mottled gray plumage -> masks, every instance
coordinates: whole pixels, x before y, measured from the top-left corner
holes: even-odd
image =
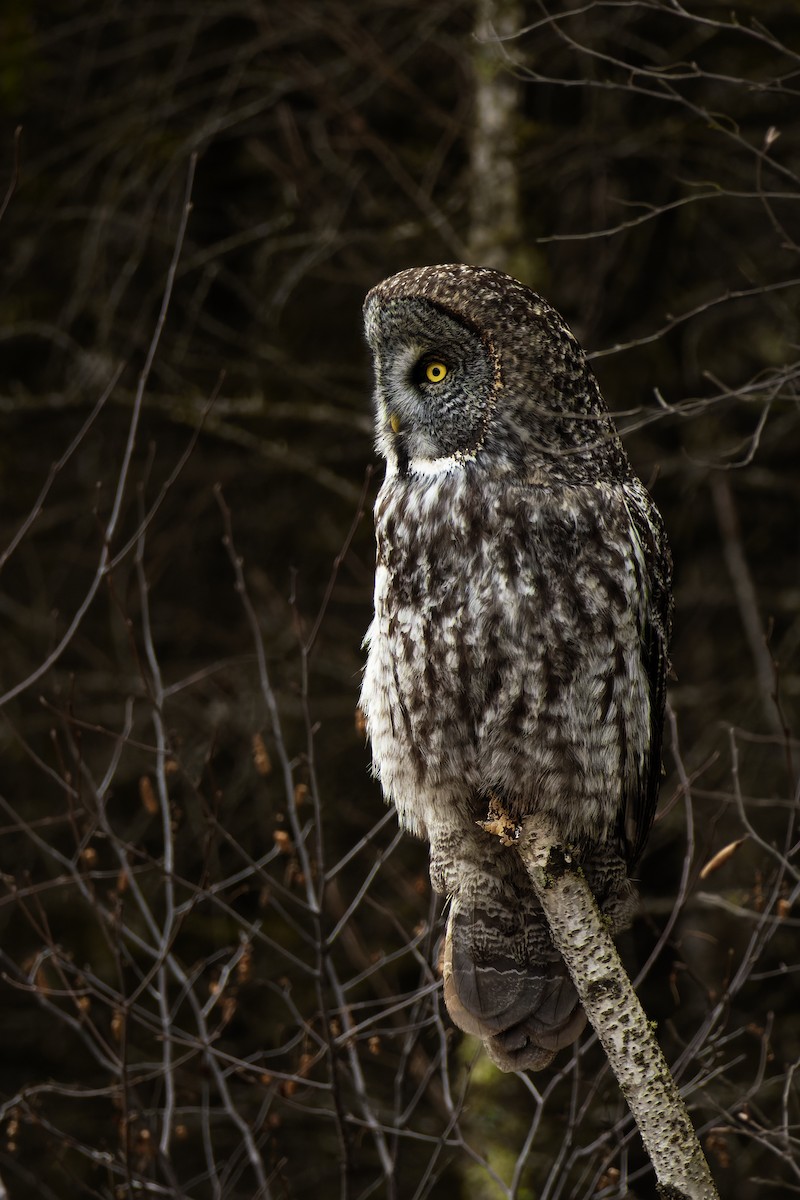
[[[557,312],[523,285],[496,270],[449,264],[404,271],[371,290],[365,305],[366,334],[374,356],[377,447],[386,460],[386,476],[376,503],[377,558],[375,600],[361,700],[377,775],[403,826],[430,841],[431,884],[450,899],[443,966],[446,1005],[457,1026],[482,1037],[494,1061],[504,1070],[544,1066],[582,1031],[584,1016],[519,858],[478,825],[494,795],[514,817],[545,811],[579,859],[608,920],[616,930],[628,920],[636,897],[628,877],[653,821],[658,786],[670,600],[670,561],[660,516],[629,464],[581,349]]]

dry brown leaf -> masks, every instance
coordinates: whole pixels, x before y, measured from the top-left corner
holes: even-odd
[[[152,783],[148,776],[141,776],[139,780],[139,791],[140,799],[147,812],[151,815],[157,814],[159,810],[158,802],[156,798]]]
[[[266,776],[270,774],[272,770],[272,766],[263,737],[260,733],[255,733],[252,737],[252,750],[255,767],[259,775]]]
[[[705,864],[700,873],[699,878],[704,880],[726,863],[733,855],[743,843],[747,839],[743,837],[733,842],[729,843],[721,849]]]

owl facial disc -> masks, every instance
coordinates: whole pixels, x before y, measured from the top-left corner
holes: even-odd
[[[366,314],[367,335],[374,355],[376,383],[375,394],[377,441],[379,451],[398,469],[423,469],[442,460],[472,461],[482,447],[488,415],[492,409],[495,372],[489,351],[480,337],[459,320],[428,300],[410,296],[381,301],[376,297],[368,304]]]

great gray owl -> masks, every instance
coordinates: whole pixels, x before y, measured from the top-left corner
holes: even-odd
[[[366,335],[374,356],[377,447],[386,460],[386,476],[376,502],[377,557],[374,618],[365,639],[368,650],[361,700],[376,773],[404,828],[429,839],[431,885],[450,899],[443,964],[445,1003],[456,1025],[481,1037],[501,1069],[540,1068],[581,1033],[585,1018],[519,857],[478,825],[495,797],[513,818],[544,811],[579,862],[613,930],[628,921],[636,896],[628,875],[651,828],[657,796],[671,604],[669,554],[660,516],[627,459],[583,352],[557,311],[523,285],[499,271],[460,264],[405,270],[372,289],[365,303]]]

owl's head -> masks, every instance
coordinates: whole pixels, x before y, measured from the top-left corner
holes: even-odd
[[[582,350],[559,314],[536,294],[506,274],[492,269],[455,264],[408,269],[372,288],[365,302],[365,326],[375,365],[376,444],[392,471],[427,473],[466,467],[534,481],[588,481],[624,472],[626,461],[614,428]]]

